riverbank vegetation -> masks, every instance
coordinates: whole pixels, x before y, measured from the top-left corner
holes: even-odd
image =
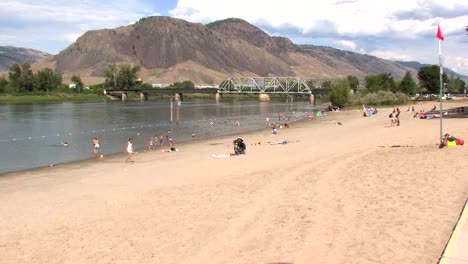
[[[435,65],[421,67],[418,73],[418,84],[413,78],[411,72],[407,72],[400,81],[395,81],[393,77],[390,73],[386,73],[375,75],[369,75],[364,78],[364,85],[358,83],[356,88],[355,76],[349,76],[345,79],[324,83],[325,88],[331,88],[330,99],[331,103],[340,107],[347,106],[356,106],[364,104],[371,106],[379,106],[398,105],[406,103],[412,98],[423,93],[439,93],[440,81],[439,66]],[[444,85],[444,93],[463,93],[466,88],[466,83],[458,77],[448,76],[444,73],[442,78]]]
[[[168,89],[195,88],[194,83],[189,80],[173,83],[164,87],[155,86],[151,84],[143,82],[138,76],[141,67],[137,65],[109,65],[104,72],[105,81],[101,84],[86,86],[78,75],[72,75],[70,84],[63,84],[61,75],[48,68],[42,69],[34,73],[29,64],[13,64],[7,76],[0,76],[0,102],[33,102],[76,101],[86,101],[105,100],[104,90],[111,88],[127,90],[136,88],[151,89]],[[418,84],[414,79],[410,71],[399,81],[395,81],[391,73],[384,73],[376,75],[368,75],[361,81],[355,76],[348,76],[341,80],[328,80],[321,83],[321,88],[331,89],[330,95],[315,95],[322,101],[329,101],[334,105],[342,107],[360,105],[364,104],[374,106],[404,104],[412,97],[422,92],[431,93],[438,93],[439,81],[439,66],[435,65],[421,67],[417,74]],[[448,76],[444,72],[443,79],[444,87],[446,93],[463,92],[466,87],[466,83],[458,77]],[[256,99],[257,95],[243,95],[224,95],[223,99],[228,101],[237,100],[249,100]],[[307,97],[301,96],[280,95],[270,94],[272,100],[283,100],[288,97],[302,99]],[[174,96],[167,94],[156,94],[151,96],[151,100],[164,100]],[[185,98],[210,98],[214,95],[200,94],[184,94]],[[127,100],[139,100],[139,94],[132,93],[127,93]],[[309,87],[316,87],[316,83],[309,81]]]

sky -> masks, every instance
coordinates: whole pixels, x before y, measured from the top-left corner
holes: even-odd
[[[297,44],[309,44],[327,46],[394,60],[415,61],[432,64],[438,64],[438,41],[436,37],[437,27],[439,23],[446,40],[442,44],[442,52],[444,56],[444,66],[468,76],[468,36],[465,29],[468,24],[468,0],[315,0],[293,0],[283,1],[259,0],[134,0],[0,0],[0,45],[8,45],[38,49],[52,54],[56,54],[67,47],[88,30],[111,28],[128,25],[148,16],[171,16],[193,22],[205,24],[216,20],[234,17],[243,19],[260,28],[270,35],[287,37]]]

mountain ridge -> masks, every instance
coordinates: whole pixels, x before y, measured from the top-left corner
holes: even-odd
[[[0,71],[4,71],[9,69],[11,65],[16,63],[18,64],[29,63],[33,63],[37,61],[46,58],[52,55],[42,51],[34,49],[26,48],[22,47],[6,46],[0,46]]]
[[[147,83],[171,83],[176,81],[191,80],[197,84],[217,85],[226,78],[234,76],[297,76],[306,79],[342,78],[352,74],[362,80],[366,75],[390,72],[397,79],[401,79],[407,70],[416,75],[415,69],[393,61],[333,48],[309,45],[298,45],[284,37],[272,37],[259,28],[241,19],[233,18],[215,21],[204,25],[170,17],[155,16],[140,19],[137,23],[112,29],[102,29],[89,31],[82,35],[72,44],[57,54],[33,65],[33,69],[49,67],[64,75],[65,79],[73,74],[79,74],[85,82],[94,83],[103,81],[103,72],[109,64],[118,64],[125,63],[142,65],[140,76]]]

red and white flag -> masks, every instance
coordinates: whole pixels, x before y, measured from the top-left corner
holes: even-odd
[[[441,30],[440,25],[438,25],[437,36],[437,38],[443,41],[445,40],[445,38]]]

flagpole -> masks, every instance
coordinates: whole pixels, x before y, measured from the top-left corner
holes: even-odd
[[[441,41],[440,39],[438,40],[439,44],[439,58],[440,76],[440,92],[439,96],[440,102],[440,141],[441,147],[444,142],[443,141],[443,121],[442,123],[443,117],[443,110],[442,99],[443,81],[443,65],[442,58],[441,45]]]

